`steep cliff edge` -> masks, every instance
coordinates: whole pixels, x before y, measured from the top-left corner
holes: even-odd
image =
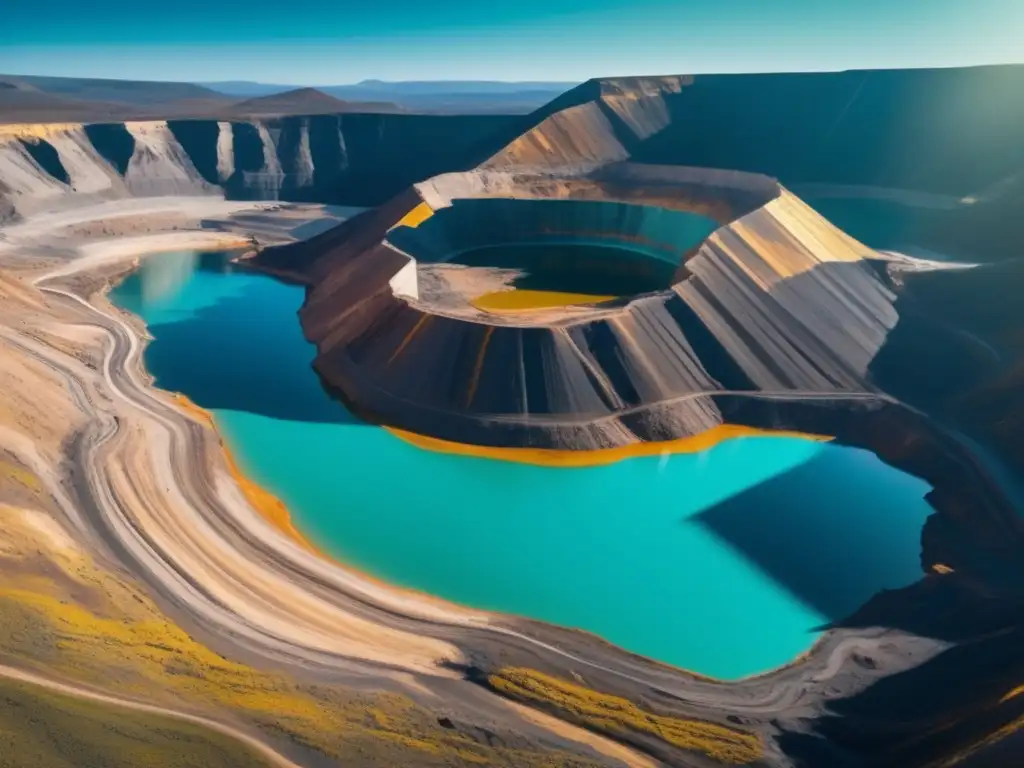
[[[1024,125],[1024,67],[957,70],[854,72],[798,75],[630,78],[587,82],[466,153],[458,173],[442,174],[412,187],[378,210],[307,242],[261,253],[260,265],[311,285],[301,316],[306,336],[319,347],[315,365],[329,386],[372,419],[444,439],[480,444],[589,449],[693,434],[727,419],[715,394],[743,392],[766,399],[901,400],[905,390],[961,395],[997,372],[989,342],[962,328],[950,329],[935,308],[918,312],[883,268],[884,257],[850,238],[774,181],[846,190],[877,189],[951,196],[988,188],[994,200],[1009,200],[999,182],[1023,161],[1019,128]],[[451,235],[472,232],[474,246],[506,244],[515,230],[528,240],[573,236],[606,244],[652,238],[635,223],[652,219],[640,209],[677,209],[712,217],[721,227],[698,246],[662,249],[679,264],[671,289],[602,304],[508,317],[471,308],[472,302],[419,290],[416,276],[466,248]],[[557,217],[540,212],[567,200],[613,203],[622,214],[594,214],[595,207],[559,208]],[[481,216],[482,199],[506,210],[501,216]],[[936,366],[943,355],[960,375],[941,376]],[[979,257],[995,258],[982,237],[979,242]],[[970,106],[970,127],[960,113]],[[542,203],[525,214],[530,199]]]
[[[0,217],[11,218],[54,208],[128,196],[219,195],[234,199],[281,200],[363,206],[377,205],[409,184],[446,169],[466,151],[496,129],[518,118],[503,116],[442,116],[362,113],[343,113],[231,121],[201,120],[138,121],[121,123],[0,125]]]
[[[1024,154],[1024,67],[940,71],[621,79],[586,83],[469,152],[452,171],[412,185],[387,203],[311,240],[262,252],[255,264],[308,285],[300,322],[319,352],[314,364],[328,389],[369,420],[429,437],[429,447],[508,457],[517,449],[600,450],[693,436],[723,424],[829,434],[930,482],[932,508],[921,542],[922,579],[904,589],[881,593],[830,629],[884,632],[885,652],[832,653],[828,701],[816,712],[803,692],[778,747],[799,765],[953,765],[960,753],[1020,724],[1021,602],[1024,596],[1020,478],[1024,475],[1024,348],[1021,341],[1024,258],[1014,237],[1023,211],[1017,191]],[[455,268],[467,249],[577,242],[678,260],[670,284],[644,293],[515,313],[481,310],[471,291],[510,287],[474,263]],[[824,195],[877,197],[911,207],[941,197],[944,206],[923,220],[924,247],[986,265],[967,267],[888,257],[849,237],[790,190],[812,184]],[[854,669],[880,669],[897,657],[905,666],[855,694],[839,693]],[[713,218],[715,231],[695,245],[682,236],[679,213]],[[926,661],[914,656],[921,638],[939,639],[947,649]]]

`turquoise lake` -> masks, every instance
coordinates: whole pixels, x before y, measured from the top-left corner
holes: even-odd
[[[361,423],[324,393],[310,365],[315,351],[303,338],[295,314],[303,299],[303,290],[227,266],[224,255],[187,252],[153,255],[110,295],[117,305],[143,316],[154,338],[144,357],[159,386],[182,393],[211,412],[245,472],[287,503],[297,527],[338,560],[387,581],[465,604],[588,630],[626,649],[711,676],[733,680],[783,664],[810,647],[822,625],[845,618],[879,589],[905,587],[921,577],[920,534],[929,508],[927,483],[892,469],[866,451],[791,438],[755,437],[730,440],[700,454],[637,458],[602,467],[559,469],[432,453],[410,446],[381,429]]]

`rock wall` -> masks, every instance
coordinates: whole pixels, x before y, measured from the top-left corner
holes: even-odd
[[[459,170],[422,181],[374,211],[304,243],[263,252],[260,265],[311,285],[300,317],[307,337],[319,348],[315,368],[340,397],[372,419],[428,435],[483,445],[595,448],[694,434],[726,419],[719,407],[726,392],[747,392],[768,399],[890,398],[906,386],[922,391],[921,379],[946,380],[932,364],[926,377],[914,373],[922,350],[944,350],[966,370],[979,371],[986,345],[958,329],[943,330],[939,317],[916,318],[912,301],[896,306],[897,289],[873,252],[835,227],[777,182],[828,185],[834,189],[951,197],[955,207],[941,214],[953,221],[973,205],[970,194],[983,189],[983,206],[1007,205],[1009,182],[1024,167],[1024,66],[965,69],[736,76],[678,76],[589,81],[465,153]],[[671,289],[616,305],[552,310],[513,318],[464,311],[417,296],[410,279],[397,297],[393,282],[412,260],[444,260],[448,251],[535,232],[538,219],[552,229],[601,230],[601,238],[635,238],[641,231],[621,211],[635,205],[702,213],[723,225],[702,244],[683,253]],[[982,257],[987,241],[964,235]],[[584,201],[626,203],[600,209]]]
[[[549,242],[601,244],[666,262],[674,269],[688,250],[702,242],[718,225],[713,219],[696,214],[649,205],[635,205],[603,201],[569,200],[550,201],[531,199],[504,200],[491,198],[457,200],[436,212],[417,227],[399,227],[389,232],[388,243],[420,262],[459,261],[460,254],[497,245],[530,244]]]
[[[472,177],[463,187],[499,191],[508,198],[461,200],[454,179],[429,182],[347,228],[348,235],[332,241],[333,232],[278,253],[320,252],[308,277],[314,286],[301,313],[303,327],[320,352],[314,365],[325,381],[360,413],[386,424],[453,441],[486,445],[592,449],[695,434],[725,421],[716,397],[728,392],[873,396],[868,367],[897,320],[893,294],[865,259],[872,254],[769,179],[668,168],[606,168],[600,180],[569,177],[555,187],[573,200],[546,200],[553,177]],[[481,313],[475,316],[396,295],[393,279],[410,264],[410,250],[420,258],[443,258],[445,247],[459,248],[463,236],[475,243],[476,206],[494,207],[509,227],[485,227],[485,233],[514,235],[517,213],[530,213],[519,231],[528,233],[536,221],[556,222],[577,233],[601,223],[603,236],[632,238],[644,223],[643,207],[625,203],[651,194],[661,211],[650,232],[692,206],[690,190],[702,178],[704,204],[722,209],[728,200],[746,202],[686,260],[687,277],[667,290],[611,306],[501,318]],[[457,191],[436,213],[424,200],[444,204],[439,188]],[[626,187],[624,179],[644,179],[644,185]],[[416,230],[427,232],[417,244]]]
[[[234,199],[281,200],[363,206],[377,205],[410,184],[447,169],[466,151],[496,129],[517,118],[502,116],[445,116],[358,114],[301,116],[255,121],[174,120],[97,124],[0,125],[0,217],[11,218],[57,207],[128,196],[219,195]]]
[[[1024,150],[1020,131],[1024,121],[1024,65],[951,69],[885,70],[787,74],[679,76],[596,80],[582,84],[532,115],[530,128],[494,147],[490,156],[473,160],[491,167],[524,166],[597,166],[628,158],[634,163],[733,169],[772,176],[790,187],[807,183],[868,186],[961,196],[972,196],[1024,170]]]

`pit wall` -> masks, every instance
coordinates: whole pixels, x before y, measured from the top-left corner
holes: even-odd
[[[731,190],[708,183],[705,201],[711,206],[761,193],[760,205],[751,211],[734,210],[734,217],[699,245],[687,261],[688,276],[669,290],[640,297],[618,307],[539,317],[454,316],[395,291],[395,278],[415,263],[392,240],[415,252],[415,232],[448,231],[447,216],[471,230],[476,226],[459,199],[409,193],[348,228],[345,238],[332,234],[278,251],[283,260],[302,263],[305,250],[320,254],[310,271],[312,286],[300,315],[307,338],[317,345],[316,370],[340,397],[368,419],[421,434],[476,445],[596,449],[694,435],[725,421],[718,395],[731,392],[871,393],[867,368],[896,321],[892,294],[864,260],[872,254],[769,179],[750,179]],[[546,202],[555,210],[610,211],[611,221],[643,221],[621,218],[610,180],[562,179],[564,191],[589,196],[579,207],[563,199]],[[684,211],[693,204],[691,191],[661,187],[657,180],[671,173],[651,170],[645,184],[631,189],[631,200],[648,194]],[[534,210],[529,177],[521,176],[516,201],[482,200],[480,205],[527,204],[523,210]],[[431,255],[444,253],[431,245]]]
[[[208,120],[152,121],[100,124],[0,125],[0,220],[104,200],[138,196],[213,195],[236,199],[279,200],[365,206],[377,205],[416,181],[451,167],[460,155],[511,118],[503,116],[453,116],[348,114],[228,122]]]
[[[399,226],[388,232],[388,243],[420,262],[458,261],[461,254],[490,246],[558,242],[614,246],[620,250],[678,265],[686,253],[718,228],[718,222],[698,214],[649,206],[597,201],[505,199],[457,199],[415,227]]]
[[[787,187],[813,183],[907,190],[960,197],[975,195],[1021,170],[1020,129],[1024,122],[1024,100],[1009,95],[1024,92],[1024,65],[963,68],[729,75],[685,75],[592,80],[574,88],[530,115],[531,125],[477,162],[490,169],[556,168],[578,172],[622,162],[731,169],[778,178]]]
[[[309,285],[301,320],[306,337],[319,349],[314,366],[338,396],[372,421],[442,439],[474,445],[595,449],[694,435],[723,422],[841,434],[817,415],[806,430],[787,410],[798,408],[838,414],[851,412],[851,402],[880,407],[871,365],[881,358],[919,359],[897,344],[895,295],[868,260],[877,255],[833,226],[777,184],[826,184],[904,190],[985,200],[950,212],[950,219],[989,208],[987,222],[1019,221],[1004,181],[1019,171],[1024,102],[1005,95],[1024,92],[1024,67],[982,67],[967,69],[649,78],[591,81],[573,89],[470,153],[451,172],[415,185],[381,207],[306,242],[261,252],[260,265]],[[700,212],[723,224],[681,266],[671,289],[611,307],[506,317],[465,314],[398,296],[390,281],[414,262],[386,236],[396,225],[417,228],[466,197],[610,201]],[[737,403],[764,407],[751,422],[736,411]],[[992,242],[1016,243],[1002,223]],[[718,167],[742,172],[698,172],[682,166]],[[997,199],[978,191],[999,190]]]
[[[396,201],[404,212],[390,228],[385,224],[396,216],[382,218],[377,232],[385,233],[389,259],[400,257],[419,262],[457,261],[460,254],[483,247],[497,245],[559,242],[610,246],[679,267],[714,230],[752,211],[781,195],[778,183],[768,177],[716,169],[635,165],[623,162],[583,176],[534,175],[481,169],[465,173],[446,173],[415,185],[407,202]],[[637,269],[650,264],[647,258],[637,258]],[[328,257],[318,267],[330,270]],[[375,228],[363,227],[364,236]],[[317,241],[314,250],[324,247]]]

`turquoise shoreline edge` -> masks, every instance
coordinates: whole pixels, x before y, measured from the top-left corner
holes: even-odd
[[[714,678],[737,679],[786,664],[814,644],[822,626],[859,606],[880,589],[904,587],[920,577],[920,529],[931,510],[924,498],[928,484],[890,468],[868,452],[791,437],[736,437],[701,453],[632,458],[605,466],[564,469],[423,451],[378,428],[358,422],[324,393],[310,366],[315,351],[303,338],[295,317],[303,291],[260,275],[224,269],[222,256],[183,252],[152,257],[110,294],[116,304],[143,317],[154,337],[145,359],[159,386],[182,393],[211,412],[244,473],[284,501],[296,526],[327,554],[382,580],[468,605],[590,631],[625,649]]]

